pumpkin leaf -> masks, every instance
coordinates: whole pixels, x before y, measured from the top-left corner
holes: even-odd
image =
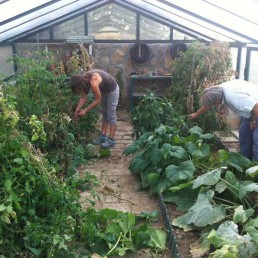
[[[190,154],[195,157],[199,158],[203,158],[208,156],[210,152],[210,148],[208,144],[205,143],[201,144],[200,145],[200,146],[194,143],[191,142],[187,144],[187,148]]]
[[[195,169],[193,162],[190,160],[182,162],[179,166],[173,165],[169,165],[166,169],[166,175],[169,180],[172,184],[176,184],[181,181],[191,179],[194,173]]]
[[[256,177],[254,176],[258,175],[258,166],[252,166],[254,167],[250,167],[250,168],[246,170],[246,173],[252,177]]]
[[[175,221],[185,221],[188,225],[192,224],[197,227],[204,227],[208,225],[211,225],[220,221],[225,218],[226,214],[226,212],[223,206],[224,205],[217,204],[213,205],[212,202],[212,198],[214,194],[214,191],[210,190],[206,191],[208,192],[199,193],[198,198],[196,202],[188,211],[188,212],[181,216],[175,219]]]
[[[220,168],[213,170],[202,175],[197,177],[196,179],[192,181],[194,189],[200,187],[202,185],[215,185],[220,179],[221,173],[223,170],[223,168]]]
[[[254,213],[254,209],[250,209],[244,210],[242,205],[238,206],[235,210],[233,217],[233,221],[236,223],[242,223],[242,224],[246,222],[250,216],[251,217]]]

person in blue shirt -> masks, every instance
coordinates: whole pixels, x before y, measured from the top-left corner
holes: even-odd
[[[258,128],[257,124],[258,112],[258,86],[251,83],[243,80],[236,79],[231,81],[226,82],[219,85],[209,87],[205,89],[202,98],[202,106],[197,112],[193,113],[188,116],[189,119],[195,119],[212,108],[213,106],[217,106],[223,104],[229,108],[241,117],[241,122],[239,132],[240,153],[249,159],[258,161]]]

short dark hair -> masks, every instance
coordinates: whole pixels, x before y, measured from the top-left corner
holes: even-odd
[[[73,93],[77,93],[86,92],[84,93],[88,94],[90,90],[90,80],[91,76],[88,74],[84,74],[86,75],[75,75],[71,77],[71,89]]]

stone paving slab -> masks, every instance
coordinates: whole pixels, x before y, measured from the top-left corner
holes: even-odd
[[[228,150],[232,152],[239,152],[239,134],[237,130],[233,130],[235,131],[231,131],[230,134],[226,133],[222,131],[218,132],[215,132],[215,134],[221,141]]]
[[[100,182],[100,185],[97,190],[100,196],[100,201],[96,201],[96,209],[111,208],[131,213],[139,214],[142,212],[150,212],[155,210],[159,210],[159,206],[158,199],[145,191],[139,191],[140,187],[140,181],[138,177],[131,173],[132,172],[128,169],[132,156],[123,156],[124,149],[133,142],[132,135],[132,125],[128,122],[122,121],[118,121],[116,136],[116,141],[117,143],[115,147],[111,149],[111,156],[107,158],[96,159],[95,161],[91,160],[89,164],[81,166],[80,171],[81,175],[83,175],[84,171],[88,171],[96,175]],[[85,208],[87,204],[86,199],[90,196],[83,192],[81,195],[81,201]]]

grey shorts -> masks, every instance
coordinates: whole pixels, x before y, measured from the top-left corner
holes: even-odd
[[[101,93],[101,109],[103,117],[103,122],[113,125],[115,125],[117,122],[116,110],[118,103],[119,98],[119,94],[120,90],[118,85],[117,85],[116,89],[113,91],[109,93]]]

